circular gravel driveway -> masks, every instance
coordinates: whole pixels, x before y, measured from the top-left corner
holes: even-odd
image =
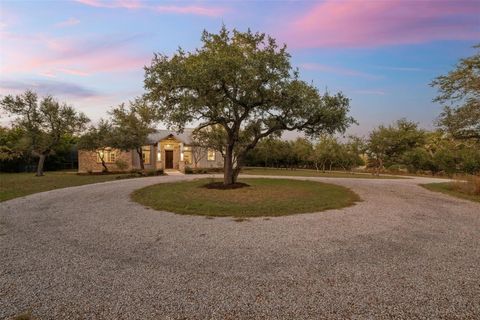
[[[230,218],[209,218],[153,211],[130,201],[129,194],[134,190],[151,184],[197,178],[199,176],[166,176],[108,182],[45,192],[0,203],[0,320],[28,311],[37,319],[381,319],[480,319],[480,205],[423,189],[416,184],[436,181],[424,178],[389,180],[316,178],[309,179],[335,183],[352,188],[364,200],[352,207],[310,214],[269,218],[254,218],[239,223]]]

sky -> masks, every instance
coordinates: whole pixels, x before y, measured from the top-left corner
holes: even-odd
[[[351,99],[351,115],[360,123],[349,129],[348,133],[363,135],[379,124],[388,124],[403,117],[419,123],[421,127],[432,129],[442,107],[432,102],[437,90],[428,86],[432,79],[451,70],[460,58],[474,54],[472,46],[480,42],[480,0],[365,0],[281,1],[157,1],[131,0],[106,1],[96,0],[60,1],[11,1],[1,0],[0,5],[0,95],[21,93],[29,88],[43,95],[50,94],[74,106],[95,122],[106,115],[111,107],[130,100],[143,93],[144,66],[149,65],[154,53],[172,54],[179,47],[189,51],[201,46],[200,36],[203,30],[217,32],[224,23],[228,29],[260,31],[267,33],[286,45],[291,56],[293,66],[298,68],[302,79],[312,83],[321,91],[342,92]],[[1,124],[8,120],[3,114]]]

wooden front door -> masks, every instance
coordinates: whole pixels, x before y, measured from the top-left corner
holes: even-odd
[[[173,169],[173,150],[165,150],[165,168],[168,169]]]

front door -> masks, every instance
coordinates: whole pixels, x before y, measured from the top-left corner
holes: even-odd
[[[173,169],[173,150],[165,150],[165,169]]]

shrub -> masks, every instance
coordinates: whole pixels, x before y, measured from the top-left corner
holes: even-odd
[[[118,158],[115,162],[115,164],[120,171],[125,171],[128,167],[128,163],[126,161],[119,159]]]
[[[156,170],[154,169],[147,169],[149,170],[145,170],[145,176],[156,176],[157,174]]]

